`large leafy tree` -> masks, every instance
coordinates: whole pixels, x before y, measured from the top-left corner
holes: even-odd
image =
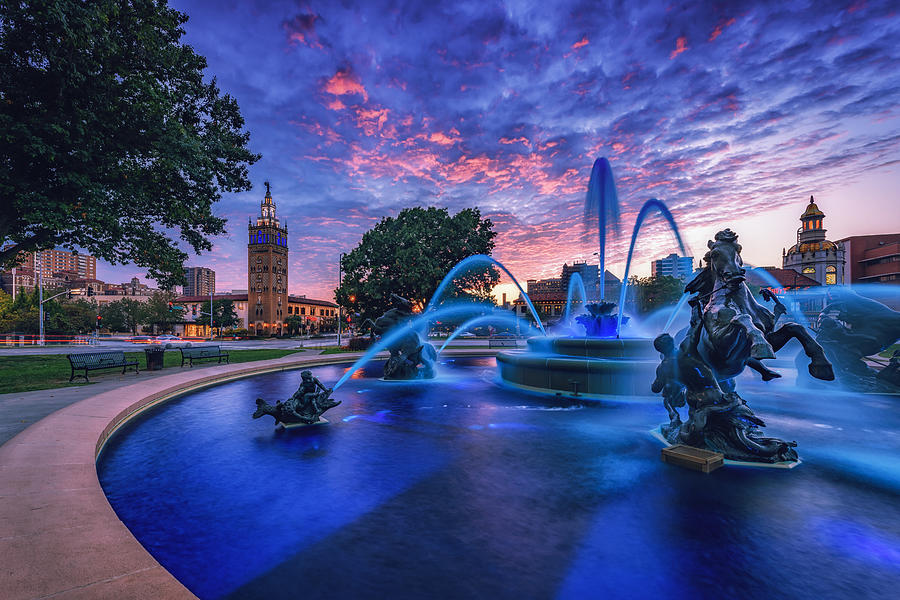
[[[231,329],[243,324],[238,317],[232,300],[213,300],[214,327],[218,329]],[[210,303],[207,301],[201,305],[200,313],[195,320],[198,325],[208,326],[210,322],[208,314],[210,313]]]
[[[150,276],[167,288],[182,280],[185,254],[172,238],[177,236],[197,253],[211,248],[209,237],[223,232],[225,221],[211,212],[222,192],[250,190],[247,167],[259,158],[247,149],[249,137],[235,99],[219,91],[215,79],[204,81],[205,59],[180,41],[187,16],[167,7],[165,0],[0,0],[0,206],[0,267],[13,265],[19,253],[58,246],[85,250],[112,263],[130,261],[147,268]]]
[[[395,218],[385,217],[371,230],[365,233],[359,245],[343,257],[341,263],[344,274],[342,284],[335,292],[337,302],[346,308],[349,314],[360,313],[362,319],[378,317],[391,306],[390,295],[394,293],[409,299],[421,309],[425,306],[446,274],[461,260],[476,254],[490,254],[494,247],[495,233],[490,219],[482,219],[478,208],[465,209],[451,216],[447,209],[417,207],[402,210]],[[465,297],[484,302],[492,302],[491,290],[499,282],[500,272],[493,266],[483,264],[462,273],[447,290],[447,298]]]
[[[100,314],[103,319],[103,326],[112,331],[129,331],[136,335],[138,326],[147,321],[148,315],[148,308],[143,302],[126,297],[120,300],[106,304],[101,307]]]
[[[173,309],[169,309],[169,303],[175,301],[177,297],[174,293],[163,291],[156,291],[147,302],[145,306],[146,313],[144,318],[146,323],[152,326],[154,332],[159,331],[168,331],[172,329],[174,324],[184,321],[185,308],[173,304]]]

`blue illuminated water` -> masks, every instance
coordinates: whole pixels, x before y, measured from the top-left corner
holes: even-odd
[[[619,217],[618,194],[610,163],[606,157],[595,159],[589,180],[588,189],[585,200],[585,223],[588,224],[597,217],[600,267],[599,265],[600,300],[605,298],[605,285],[607,232],[617,236],[619,229]]]
[[[675,220],[665,204],[656,198],[650,198],[641,208],[635,222],[628,251],[625,270],[620,289],[619,307],[624,307],[627,290],[631,264],[635,247],[642,225],[651,212],[655,211],[662,215],[668,224],[676,239],[681,256],[688,256],[687,251],[683,243]],[[618,336],[621,330],[624,311],[620,309],[618,313],[616,331]]]
[[[889,598],[900,584],[900,414],[898,398],[818,391],[812,395],[792,387],[793,373],[767,385],[742,374],[737,386],[772,434],[795,440],[804,463],[792,470],[724,468],[707,475],[667,465],[659,460],[660,446],[647,432],[667,418],[658,398],[618,403],[558,404],[496,386],[494,359],[443,361],[435,381],[379,382],[382,365],[374,362],[354,374],[336,395],[344,403],[327,413],[328,425],[276,433],[271,418],[251,420],[257,395],[272,401],[289,396],[298,386],[298,372],[269,374],[219,385],[161,406],[116,435],[97,464],[101,482],[117,514],[156,559],[201,598],[744,598]],[[314,368],[322,382],[336,381],[345,367]]]

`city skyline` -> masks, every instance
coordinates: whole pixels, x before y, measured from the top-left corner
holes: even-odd
[[[770,7],[735,3],[720,8],[647,6],[608,8],[577,2],[554,5],[462,3],[425,9],[414,3],[373,3],[347,8],[329,3],[223,3],[178,1],[171,4],[189,15],[185,40],[209,59],[208,74],[238,100],[251,135],[250,147],[264,157],[250,168],[253,191],[226,195],[214,210],[228,220],[229,235],[216,238],[213,252],[187,260],[187,265],[212,268],[222,289],[246,288],[244,223],[256,213],[267,180],[291,235],[291,293],[330,300],[337,281],[337,255],[349,251],[378,220],[409,206],[479,207],[499,232],[495,254],[522,281],[552,276],[565,261],[595,259],[596,233],[581,226],[584,195],[593,159],[607,155],[613,167],[622,201],[622,234],[609,249],[608,268],[621,277],[634,218],[643,201],[656,196],[668,204],[696,261],[715,231],[729,225],[740,234],[747,263],[780,266],[780,250],[794,243],[799,216],[812,193],[824,212],[829,239],[900,230],[895,191],[900,188],[900,121],[894,101],[900,86],[896,40],[900,19],[888,2],[779,3]],[[648,275],[650,261],[676,250],[660,220],[650,219],[634,260],[634,273]],[[145,274],[141,268],[100,264],[98,278],[125,281]]]

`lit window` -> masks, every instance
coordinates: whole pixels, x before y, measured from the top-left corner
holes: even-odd
[[[814,267],[804,267],[802,270],[802,274],[806,275],[811,274],[815,274],[816,271]]]

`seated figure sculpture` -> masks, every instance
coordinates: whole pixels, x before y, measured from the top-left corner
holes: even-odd
[[[390,356],[384,366],[384,379],[391,380],[429,379],[435,377],[434,363],[438,357],[434,347],[420,337],[419,333],[411,327],[404,334],[387,346]],[[398,328],[405,327],[414,315],[410,301],[395,294],[391,294],[393,306],[375,321],[367,320],[373,333],[380,336],[394,335]]]
[[[273,407],[260,398],[256,399],[257,409],[253,415],[254,420],[268,414],[272,416],[276,422],[286,425],[303,424],[312,424],[321,421],[321,415],[326,411],[342,403],[329,398],[333,390],[326,387],[309,370],[303,370],[301,374],[301,383],[296,392],[287,400],[283,402],[279,401]]]
[[[585,315],[580,315],[575,318],[576,322],[585,327],[585,335],[589,337],[616,337],[617,314],[611,314],[616,305],[614,302],[601,302],[600,303],[588,304],[584,307],[589,313]],[[622,322],[623,326],[628,321],[629,317],[623,317]]]
[[[734,378],[748,366],[769,380],[779,376],[760,362],[771,358],[791,339],[798,339],[810,361],[808,371],[814,377],[828,381],[834,380],[834,372],[822,348],[802,326],[791,320],[785,308],[773,294],[762,294],[776,303],[774,312],[756,302],[745,283],[744,270],[736,234],[727,228],[708,242],[709,252],[704,256],[705,268],[686,287],[684,291],[697,294],[691,299],[692,314],[691,325],[684,340],[676,351],[674,341],[667,333],[657,337],[654,343],[663,356],[652,390],[664,393],[664,402],[670,416],[670,423],[660,429],[670,443],[681,443],[720,452],[730,460],[773,463],[796,461],[795,443],[763,437],[760,427],[765,425],[749,408],[735,390]],[[675,410],[681,401],[681,393],[689,410],[688,422],[682,423]]]

